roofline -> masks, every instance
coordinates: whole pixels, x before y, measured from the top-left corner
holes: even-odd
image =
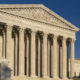
[[[67,24],[67,25],[73,27],[71,28],[75,28],[76,31],[79,31],[79,28],[68,21],[62,17],[60,16],[56,13],[43,5],[41,6],[44,8],[50,13],[54,16],[59,19],[63,22]]]
[[[45,5],[41,4],[0,4],[0,8],[19,8],[24,7],[22,8],[31,7],[43,7]],[[14,7],[14,5],[15,5],[15,6]]]
[[[69,26],[70,26],[75,29],[76,32],[80,30],[80,29],[68,21],[63,18],[53,11],[48,8],[42,4],[0,4],[0,8],[6,8],[4,9],[9,8],[19,8],[24,7],[22,8],[31,7],[40,7],[44,9],[50,13],[52,15],[59,19],[63,22],[67,24]],[[14,5],[15,5],[15,6],[14,7]]]

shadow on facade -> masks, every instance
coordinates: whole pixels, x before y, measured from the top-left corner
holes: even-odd
[[[80,78],[75,78],[72,80],[80,80]]]
[[[75,76],[73,80],[80,80],[80,74],[79,76]]]

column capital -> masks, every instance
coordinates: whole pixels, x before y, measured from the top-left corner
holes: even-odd
[[[38,32],[35,30],[31,30],[32,35],[33,34],[36,34]]]
[[[48,35],[48,33],[43,32],[43,36],[47,37]]]
[[[52,37],[53,39],[54,35],[49,33],[48,35],[51,39]]]
[[[12,30],[13,26],[14,25],[6,24],[5,27],[8,31],[9,29]]]
[[[62,40],[67,40],[67,37],[63,37]]]
[[[2,30],[2,34],[5,35],[5,30]]]
[[[43,32],[41,31],[37,31],[37,33],[39,36],[43,36]]]
[[[75,42],[75,39],[71,39],[71,42]]]
[[[27,28],[24,30],[26,35],[28,32],[30,34],[31,33],[31,29]]]
[[[19,32],[22,32],[26,29],[23,28],[19,28]]]
[[[58,35],[53,35],[53,38],[56,39],[57,39]]]

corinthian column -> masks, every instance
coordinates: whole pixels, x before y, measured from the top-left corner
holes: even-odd
[[[51,51],[50,46],[51,46],[50,43],[50,39],[48,37],[48,43],[47,41],[48,45],[47,43],[48,48],[47,46],[47,51],[48,55],[47,53],[48,58],[47,56],[48,60],[47,58],[48,62],[48,76],[50,76],[50,56],[51,52],[50,49]],[[52,58],[51,57],[51,59],[52,59]]]
[[[18,36],[16,32],[14,33],[15,37],[15,52],[14,50],[15,53],[14,58],[15,56],[14,64],[14,68],[15,68],[14,72],[16,73],[14,73],[17,77],[17,70],[18,72],[17,67],[17,63],[18,65],[17,61],[18,51]]]
[[[63,63],[62,65],[63,59],[63,51],[62,46],[61,44],[59,48],[60,50],[60,76],[62,79],[62,74],[63,72],[62,73],[63,69]]]
[[[40,48],[41,50],[40,44],[41,46],[40,41],[41,43],[40,38],[38,35],[38,76],[40,77],[41,76],[40,73],[41,72],[40,69],[40,62],[41,60],[40,59],[41,52]]]
[[[47,58],[47,34],[44,34],[43,37],[43,47],[42,60],[42,76],[44,77],[48,77],[48,73],[46,72],[48,72],[47,68],[48,70]]]
[[[50,64],[53,66],[52,72],[52,76],[55,78],[58,78],[58,53],[57,48],[58,50],[57,46],[58,48],[57,43],[57,36],[54,35],[53,40],[53,52],[52,57],[53,55],[53,61],[52,59],[53,63]]]
[[[6,34],[5,36],[5,31],[3,29],[3,40],[2,38],[3,42],[3,45],[2,50],[3,48],[2,54],[3,58],[7,57],[5,55],[5,40]]]
[[[75,52],[75,47],[74,49],[75,45],[75,40],[72,39],[71,42],[71,54],[70,63],[71,61],[70,66],[70,77],[73,78],[74,76],[74,64]]]
[[[21,29],[20,27],[19,32],[19,75],[24,75],[24,29]]]
[[[30,51],[29,47],[30,49],[29,45],[30,47],[29,41],[29,37],[27,33],[26,35],[26,68],[27,66],[26,71],[28,78],[29,76],[29,68],[30,70],[29,62],[30,64],[29,59],[29,49]]]
[[[63,64],[62,62],[63,66],[63,78],[67,78],[67,47],[66,38],[63,37],[62,44],[63,52],[62,50],[63,54]]]
[[[35,40],[36,36],[36,33],[33,31],[32,30],[31,37],[31,76],[34,77],[36,76],[36,40],[35,42],[36,38]]]
[[[6,57],[9,62],[9,66],[13,71],[13,55],[11,51],[12,49],[12,44],[11,40],[12,36],[12,26],[8,25],[4,26],[6,27]]]

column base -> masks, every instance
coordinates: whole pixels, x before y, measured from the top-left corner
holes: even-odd
[[[44,77],[46,78],[40,77],[41,78],[37,77],[33,77],[21,76],[16,76],[10,79],[13,80],[75,80],[73,79],[67,79],[55,78],[48,78]]]
[[[67,80],[69,78],[66,77],[64,78],[61,79]]]
[[[41,78],[50,78],[50,77],[46,75]]]
[[[31,77],[36,78],[37,78],[39,77],[35,75],[31,75]]]
[[[58,76],[56,76],[52,78],[56,79],[60,79],[59,78]]]
[[[60,79],[57,77],[53,77],[53,79]]]

